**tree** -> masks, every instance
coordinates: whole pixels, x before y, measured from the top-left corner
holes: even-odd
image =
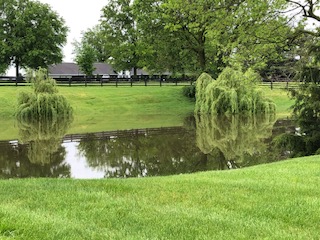
[[[79,46],[80,48],[83,46],[88,45],[94,50],[95,58],[97,62],[105,62],[109,59],[111,55],[111,51],[108,45],[108,36],[103,33],[101,25],[97,25],[93,27],[82,33],[82,36],[81,41]]]
[[[78,65],[83,73],[85,73],[86,77],[88,76],[92,76],[95,69],[94,65],[93,65],[96,60],[95,50],[89,44],[85,43],[81,44],[81,43],[76,42],[74,43],[76,58],[75,56],[75,60]]]
[[[196,85],[196,98],[195,113],[206,114],[231,114],[229,115],[238,114],[243,114],[252,115],[258,113],[275,114],[275,105],[271,100],[266,98],[255,86],[259,79],[258,75],[249,69],[246,73],[229,68],[225,68],[215,82],[208,74],[204,73],[198,78]]]
[[[46,68],[48,65],[61,62],[63,56],[62,51],[62,47],[66,41],[67,28],[65,25],[64,21],[57,13],[52,10],[48,4],[44,4],[36,1],[26,0],[0,0],[0,24],[1,26],[0,41],[3,46],[2,51],[1,65],[5,64],[6,65],[14,64],[16,68],[16,76],[19,76],[19,68],[21,67],[35,69],[41,67]]]
[[[144,67],[150,72],[160,72],[169,71],[174,74],[183,74],[187,73],[197,75],[203,72],[209,72],[215,79],[226,66],[240,66],[244,70],[251,68],[258,70],[265,69],[269,64],[282,58],[283,51],[287,48],[288,35],[292,33],[291,29],[287,22],[287,18],[278,12],[286,8],[286,0],[273,0],[265,1],[243,0],[234,1],[230,0],[190,0],[186,1],[180,0],[136,0],[132,1],[126,0],[111,0],[103,10],[100,26],[88,31],[84,36],[91,45],[93,45],[99,58],[109,62],[118,70]],[[102,56],[97,52],[103,52]]]
[[[21,122],[29,122],[45,120],[49,122],[64,121],[73,119],[73,110],[71,106],[67,100],[64,96],[59,94],[56,85],[55,80],[47,77],[47,71],[41,68],[35,72],[29,71],[27,78],[28,82],[32,82],[33,86],[34,92],[20,92],[18,98],[18,106],[16,112],[16,118]]]
[[[288,12],[292,12],[293,13],[293,17],[297,16],[302,18],[303,21],[307,19],[313,20],[317,22],[320,22],[320,16],[317,11],[319,8],[319,4],[320,4],[319,0],[287,0],[285,1],[289,4],[289,8]],[[320,35],[319,28],[316,28],[312,30],[303,30],[304,32],[315,36],[319,36]]]
[[[159,57],[164,56],[167,58],[167,62],[178,62],[184,71],[197,73],[208,72],[216,78],[224,67],[229,65],[240,64],[246,69],[255,65],[260,69],[270,57],[276,58],[279,50],[279,46],[285,46],[287,34],[290,29],[286,22],[286,17],[281,17],[274,12],[285,7],[284,2],[280,0],[270,1],[231,1],[211,0],[207,1],[195,0],[184,1],[182,0],[165,0],[161,1],[151,0],[146,1],[136,0],[134,5],[137,13],[137,25],[142,35],[143,42],[147,43],[152,51],[156,52],[158,57],[149,60],[158,62]],[[170,66],[176,66],[174,63]]]
[[[104,43],[109,52],[109,58],[108,60],[116,70],[129,70],[134,69],[134,75],[138,74],[137,73],[137,69],[140,67],[139,62],[139,53],[138,55],[139,43],[138,30],[137,30],[135,17],[133,13],[132,4],[132,0],[110,0],[108,4],[102,9],[103,13],[101,17],[101,30],[104,36],[106,41]]]

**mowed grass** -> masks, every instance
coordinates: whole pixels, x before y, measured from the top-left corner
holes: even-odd
[[[189,113],[193,111],[194,103],[182,95],[182,87],[146,87],[142,86],[138,87],[132,87],[124,86],[122,87],[79,87],[71,90],[69,87],[59,88],[61,94],[67,97],[75,111],[75,121],[70,132],[97,131],[153,127],[180,126],[184,117]]]
[[[319,223],[320,219],[320,189],[318,185],[320,181],[320,156],[314,156],[236,170],[198,173],[175,176],[131,179],[81,180],[63,179],[42,179],[0,180],[0,239],[105,239],[246,239],[319,239],[320,233]]]
[[[278,118],[283,118],[291,116],[292,111],[291,107],[294,103],[294,100],[290,98],[289,92],[285,89],[281,88],[282,89],[279,88],[271,90],[272,89],[268,86],[264,86],[259,88],[262,90],[266,97],[267,97],[274,101],[276,105],[277,117]]]
[[[107,87],[94,86],[86,87],[82,86],[76,87],[66,87],[58,87],[60,93],[64,95],[70,102],[74,110],[74,121],[68,133],[80,133],[141,128],[146,128],[176,126],[182,126],[184,117],[193,112],[194,106],[194,102],[183,96],[181,86],[149,86],[129,87],[131,86]],[[18,136],[18,131],[15,126],[14,115],[16,107],[18,95],[20,91],[31,91],[30,87],[12,87],[0,87],[0,94],[1,107],[0,114],[0,140],[16,139]],[[277,106],[277,114],[280,119],[290,115],[290,107],[293,102],[288,96],[287,91],[279,89],[271,90],[266,86],[261,88],[266,96],[274,100]]]

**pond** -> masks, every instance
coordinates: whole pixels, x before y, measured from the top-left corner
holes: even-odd
[[[274,116],[263,116],[251,118],[238,117],[189,116],[181,126],[146,129],[121,130],[81,134],[73,134],[65,135],[70,123],[47,124],[43,123],[33,123],[27,126],[19,125],[19,140],[15,139],[8,141],[0,141],[0,178],[13,178],[42,177],[65,178],[114,178],[160,176],[212,170],[224,170],[244,167],[281,160],[286,157],[284,153],[275,151],[271,143],[273,138],[281,133],[295,130],[289,120],[275,120]]]

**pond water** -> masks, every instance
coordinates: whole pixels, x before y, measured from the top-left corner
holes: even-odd
[[[0,178],[52,177],[57,178],[106,178],[160,176],[211,170],[222,170],[238,168],[276,161],[285,157],[282,153],[275,151],[270,143],[274,137],[283,132],[295,131],[288,120],[275,121],[274,116],[266,116],[250,118],[242,117],[233,117],[191,116],[185,120],[183,126],[177,126],[161,128],[124,130],[82,134],[64,135],[70,123],[45,124],[41,123],[33,123],[26,126],[19,126],[19,140],[14,139],[10,141],[0,141]]]

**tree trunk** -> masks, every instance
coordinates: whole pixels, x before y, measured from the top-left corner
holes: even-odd
[[[18,86],[18,81],[20,77],[19,74],[19,61],[16,57],[15,63],[16,71],[16,86]]]
[[[206,67],[206,58],[205,49],[202,49],[198,52],[199,56],[198,54],[199,58],[200,67],[203,73],[204,72],[207,70]]]
[[[19,61],[17,58],[15,61],[15,66],[16,70],[15,68],[16,72],[16,78],[20,77],[19,76]]]
[[[134,77],[138,76],[137,75],[137,67],[135,67],[133,68],[134,72]]]

